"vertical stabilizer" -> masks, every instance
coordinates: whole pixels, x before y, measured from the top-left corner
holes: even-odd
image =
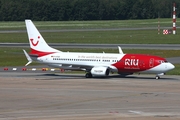
[[[30,45],[31,50],[31,54],[37,54],[37,55],[41,54],[45,54],[57,52],[62,52],[60,51],[55,49],[49,46],[44,39],[35,26],[31,20],[25,20],[27,32],[28,33],[28,37]]]

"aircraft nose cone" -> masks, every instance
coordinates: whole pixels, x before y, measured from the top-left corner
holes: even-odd
[[[170,70],[174,69],[175,67],[173,64],[169,63],[168,68]]]

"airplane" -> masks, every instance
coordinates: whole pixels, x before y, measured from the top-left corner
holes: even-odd
[[[86,72],[85,76],[86,78],[99,77],[106,77],[110,75],[110,73],[117,73],[121,76],[124,76],[131,75],[134,73],[149,73],[156,74],[155,79],[160,79],[160,76],[165,74],[167,72],[175,68],[175,66],[169,62],[164,58],[158,56],[143,54],[127,54],[123,53],[122,49],[118,45],[119,51],[119,53],[95,53],[73,52],[64,52],[56,49],[49,46],[44,39],[34,24],[30,19],[26,19],[25,22],[29,41],[30,47],[30,51],[29,55],[25,50],[23,50],[28,62],[26,66],[30,64],[32,61],[36,61],[40,63],[43,63],[49,66],[66,70],[79,70],[84,71]]]

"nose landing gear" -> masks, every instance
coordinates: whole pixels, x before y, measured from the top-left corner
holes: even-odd
[[[165,73],[159,73],[161,74],[157,74],[155,78],[156,79],[160,79],[160,76],[165,75]]]
[[[156,76],[155,78],[156,80],[161,78],[159,77],[161,76]]]

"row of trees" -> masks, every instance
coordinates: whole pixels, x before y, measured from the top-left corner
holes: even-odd
[[[57,21],[78,20],[114,20],[137,19],[151,19],[160,17],[163,18],[168,18],[172,17],[172,6],[175,1],[176,3],[177,8],[180,6],[180,0],[0,0],[0,21],[22,21],[27,18],[35,20]],[[177,9],[177,17],[180,13],[180,9]]]

